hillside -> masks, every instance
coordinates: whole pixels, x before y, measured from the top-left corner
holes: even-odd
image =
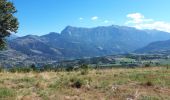
[[[8,51],[3,52],[2,50],[0,53],[1,64],[3,65],[7,64],[8,65],[21,65],[25,64],[25,65],[34,63],[38,64],[49,63],[53,63],[62,60],[92,57],[110,55],[115,54],[119,54],[128,53],[145,46],[152,42],[157,41],[167,40],[170,39],[170,34],[166,32],[164,32],[153,30],[139,30],[131,27],[121,26],[111,25],[113,26],[103,26],[92,28],[84,28],[68,26],[60,33],[56,33],[54,32],[41,36],[32,35],[28,35],[23,37],[19,37],[11,39],[8,40],[9,47]],[[17,61],[15,55],[17,55],[20,54],[19,58],[23,58]],[[12,55],[7,55],[9,54],[14,54]],[[10,63],[13,62],[13,64]]]
[[[155,54],[158,53],[156,54],[166,53],[170,54],[169,51],[170,51],[170,47],[169,43],[170,45],[170,40],[165,40],[167,41],[159,41],[151,43],[148,45],[142,48],[135,51],[135,52],[140,53],[151,53]]]
[[[46,72],[38,73],[34,72],[26,73],[21,73],[1,72],[0,83],[0,99],[3,100],[34,100],[32,99],[39,100],[106,100],[124,100],[128,99],[143,100],[170,100],[170,69],[166,69],[165,67],[149,67],[151,68],[146,68],[124,69],[97,69],[89,70],[88,73],[83,73],[83,71],[77,71],[67,72],[63,71],[59,72]]]

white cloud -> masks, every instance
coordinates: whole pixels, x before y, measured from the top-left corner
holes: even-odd
[[[79,20],[84,20],[84,18],[80,17]]]
[[[131,19],[125,23],[128,24],[132,24],[130,23],[134,24],[137,24],[145,22],[152,22],[154,20],[152,19],[146,19],[145,16],[139,13],[131,13],[133,14],[129,14],[128,13],[127,18]]]
[[[150,23],[140,24],[133,26],[139,29],[154,29],[162,31],[170,32],[170,23],[168,23],[161,21],[157,21]]]
[[[107,20],[105,20],[104,23],[109,23],[109,21]]]
[[[129,25],[133,27],[135,27],[139,29],[154,29],[162,31],[170,32],[170,23],[162,21],[154,21],[153,19],[149,19],[145,18],[145,16],[139,13],[131,13],[133,14],[129,14],[127,15],[128,21],[124,24]]]
[[[135,13],[131,14],[128,14],[127,17],[131,19],[129,22],[130,23],[139,23],[143,22],[144,16],[139,13]]]
[[[90,19],[93,20],[98,20],[100,18],[98,16],[94,16]]]

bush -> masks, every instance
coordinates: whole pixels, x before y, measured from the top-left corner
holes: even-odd
[[[89,69],[89,66],[85,64],[82,64],[80,67],[80,69]]]
[[[56,68],[52,67],[52,65],[44,65],[43,67],[42,65],[41,71],[56,71]]]
[[[3,72],[4,69],[1,67],[0,68],[0,72]]]
[[[148,82],[144,83],[145,86],[153,86],[154,84],[150,81],[146,81]]]
[[[84,64],[80,66],[81,74],[81,75],[85,75],[88,74],[89,70],[89,66]]]
[[[146,66],[144,67],[150,67],[150,64],[148,63],[144,65]]]
[[[89,73],[88,69],[83,69],[85,70],[81,70],[81,75],[87,75]]]
[[[33,71],[37,71],[37,69],[35,65],[36,64],[32,64],[30,67]]]
[[[71,87],[76,88],[81,88],[82,86],[83,84],[84,86],[84,81],[82,79],[74,78],[75,79],[70,79],[71,83]]]
[[[169,69],[170,68],[169,65],[166,65],[166,69]]]
[[[73,71],[74,69],[74,67],[72,66],[70,66],[66,68],[66,71]]]

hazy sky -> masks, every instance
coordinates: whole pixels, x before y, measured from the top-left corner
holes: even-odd
[[[29,34],[33,34],[40,35],[46,34],[50,32],[59,32],[63,29],[68,25],[82,27],[88,27],[105,26],[114,24],[119,25],[123,25],[136,27],[140,29],[156,29],[170,32],[170,12],[169,14],[170,6],[170,0],[10,0],[13,1],[18,11],[19,12],[15,15],[18,17],[20,23],[20,27],[18,32],[17,35],[21,36]]]

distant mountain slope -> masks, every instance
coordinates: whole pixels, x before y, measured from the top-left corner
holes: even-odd
[[[170,50],[170,40],[165,40],[167,41],[159,41],[151,43],[148,45],[142,48],[135,51],[135,52],[140,53],[159,53],[163,52],[161,53],[165,52],[169,52]]]
[[[44,42],[46,41],[42,41],[40,37],[31,35],[26,36],[22,37],[21,37],[13,40],[9,42],[9,46],[10,48],[20,52],[29,56],[35,56],[33,55],[48,57],[52,57],[50,58],[54,57],[55,59],[55,56],[59,56],[61,53],[56,49],[58,48],[53,48],[49,46],[49,45]]]
[[[13,34],[5,38],[8,40],[12,40],[18,38],[18,36]]]
[[[69,26],[67,26],[61,33],[61,34],[53,32],[49,34],[42,36],[32,36],[30,35],[23,37],[18,38],[13,40],[9,42],[11,48],[17,51],[19,51],[25,54],[30,55],[36,55],[50,57],[54,58],[57,57],[73,58],[86,57],[100,56],[114,54],[131,52],[137,49],[145,46],[150,43],[154,41],[165,40],[170,39],[170,35],[169,33],[153,30],[154,31],[148,30],[146,31],[138,30],[134,28],[122,26],[110,26],[106,27],[86,28],[80,28]]]
[[[60,33],[58,33],[52,32],[46,35],[41,36],[27,35],[29,36],[20,37],[9,40],[8,41],[10,50],[12,50],[16,51],[16,52],[24,55],[23,58],[25,55],[29,58],[24,61],[28,60],[29,61],[33,58],[36,63],[40,62],[53,61],[57,61],[61,59],[71,59],[89,57],[101,56],[114,54],[127,53],[143,47],[147,45],[152,42],[157,41],[167,40],[170,39],[170,33],[153,30],[139,30],[134,28],[122,26],[117,26],[113,25],[111,26],[104,26],[93,28],[83,28],[68,26]],[[8,57],[5,58],[8,60]]]

